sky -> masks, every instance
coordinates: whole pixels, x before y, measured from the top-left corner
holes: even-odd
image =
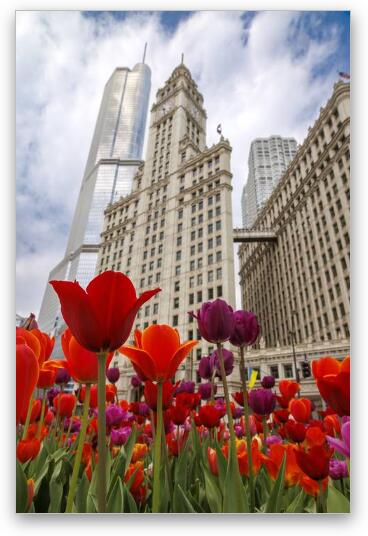
[[[223,135],[228,138],[232,147],[233,199],[233,226],[241,226],[241,192],[247,178],[247,161],[251,140],[272,135],[293,136],[300,144],[331,94],[339,71],[349,72],[349,12],[276,11],[244,12],[237,11],[137,12],[19,11],[16,17],[16,209],[17,235],[16,290],[16,312],[22,315],[38,314],[50,270],[63,258],[73,215],[105,83],[116,66],[132,67],[142,59],[144,43],[148,43],[146,62],[152,70],[152,85],[149,109],[154,101],[157,89],[163,85],[184,54],[184,60],[204,97],[204,106],[207,112],[207,146],[218,142],[217,125],[221,122]]]

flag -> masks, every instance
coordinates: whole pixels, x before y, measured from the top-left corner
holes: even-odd
[[[349,80],[350,80],[350,74],[343,72],[338,72],[339,76],[344,79]]]
[[[248,385],[249,389],[253,388],[254,385],[257,379],[258,373],[258,371],[256,370],[252,370],[250,377],[250,379]]]
[[[217,127],[217,133],[221,135],[222,133],[222,128],[220,123]]]

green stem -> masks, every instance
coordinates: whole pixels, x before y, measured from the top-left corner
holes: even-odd
[[[263,441],[263,451],[266,455],[267,449],[267,445],[266,440],[268,436],[268,431],[267,417],[265,416],[264,415],[262,420],[263,422],[263,436],[264,434]]]
[[[42,427],[44,419],[45,410],[46,400],[46,393],[47,395],[46,389],[44,389],[43,394],[42,404],[41,411],[40,419],[38,425],[36,438],[39,439],[40,439]]]
[[[327,513],[327,488],[325,492],[323,489],[322,481],[318,481],[319,488],[319,492],[317,496],[316,503],[316,509],[317,513]]]
[[[106,435],[106,362],[107,352],[100,352],[98,355],[98,445],[97,482],[98,510],[100,514],[106,512],[106,466],[107,458]]]
[[[163,422],[162,413],[162,383],[158,381],[157,388],[157,420],[156,433],[154,447],[154,455],[153,478],[154,476],[153,485],[153,500],[152,513],[159,513],[160,503],[160,478],[161,456],[161,448],[162,426]]]
[[[76,410],[77,404],[75,404],[72,414],[70,418],[69,424],[66,436],[64,442],[64,446],[67,446],[67,441],[68,441],[71,429],[75,414]]]
[[[87,383],[86,388],[85,397],[83,405],[83,412],[78,444],[75,460],[74,459],[73,471],[69,486],[69,491],[67,501],[66,509],[65,513],[71,513],[72,511],[73,503],[76,490],[76,486],[78,477],[79,469],[83,451],[83,447],[85,439],[88,421],[88,413],[89,409],[90,393],[91,385]]]
[[[236,439],[234,430],[232,414],[231,409],[230,400],[227,382],[223,356],[222,349],[222,345],[219,343],[217,343],[218,355],[219,356],[220,368],[222,379],[226,404],[229,431],[230,435],[230,448],[234,457],[237,458],[236,447]]]
[[[247,394],[246,383],[245,364],[244,353],[244,349],[242,346],[240,349],[240,373],[242,386],[243,396],[244,414],[246,426],[245,432],[246,432],[247,453],[248,457],[249,479],[250,505],[250,512],[253,513],[255,509],[255,499],[254,480],[251,436],[249,422],[249,410]]]
[[[27,412],[26,419],[23,431],[22,440],[25,440],[26,438],[30,422],[31,415],[33,404],[33,399],[34,401],[33,394],[32,394],[31,398],[30,398]]]
[[[345,495],[345,489],[344,480],[341,476],[340,478],[340,482],[342,494]]]

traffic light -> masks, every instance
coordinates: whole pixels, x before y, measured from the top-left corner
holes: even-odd
[[[303,378],[309,378],[311,375],[311,370],[310,363],[307,361],[302,361],[301,364],[302,374]]]

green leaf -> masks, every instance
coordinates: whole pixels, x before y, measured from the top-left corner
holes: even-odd
[[[124,495],[122,483],[121,478],[118,478],[116,481],[107,504],[107,513],[120,513],[124,512]]]
[[[217,455],[217,468],[218,466],[220,485],[222,489],[223,489],[225,482],[226,475],[227,469],[227,461],[218,443],[216,441],[215,448]]]
[[[138,512],[136,503],[134,499],[134,498],[128,489],[125,484],[123,484],[124,500],[124,505],[128,505],[127,506],[126,512],[131,513],[136,513]]]
[[[247,498],[239,470],[239,467],[236,452],[234,453],[230,446],[229,452],[229,456],[227,470],[223,490],[223,513],[240,513],[249,512],[249,507]]]
[[[284,454],[282,463],[279,471],[278,476],[275,482],[266,504],[265,511],[267,513],[280,513],[281,507],[281,503],[282,495],[284,488],[284,479],[286,463],[286,454]]]
[[[181,452],[178,458],[176,459],[174,475],[174,482],[180,485],[182,489],[187,490],[187,481],[188,473],[187,469],[188,465],[188,441],[184,448]]]
[[[98,508],[97,485],[97,470],[94,470],[92,474],[92,478],[88,489],[87,496],[86,507],[87,513],[94,513],[98,512]]]
[[[220,489],[219,489],[214,477],[208,468],[204,465],[205,488],[206,490],[206,497],[212,513],[222,513],[222,495]]]
[[[61,478],[61,473],[63,466],[62,460],[59,460],[54,469],[52,476],[50,480],[49,490],[50,496],[50,502],[48,510],[49,513],[59,513],[60,511],[61,503],[63,495],[63,484]]]
[[[44,465],[42,469],[42,470],[39,471],[37,478],[35,481],[35,494],[36,496],[38,492],[43,479],[47,475],[49,468],[49,461],[47,461]]]
[[[18,460],[16,460],[16,513],[24,513],[27,509],[28,495],[28,491],[27,480],[24,472]]]
[[[350,513],[350,503],[348,499],[333,485],[328,485],[327,506],[327,513]]]
[[[82,476],[79,482],[75,497],[75,501],[76,511],[79,513],[87,513],[87,496],[90,483],[86,474],[83,470]]]
[[[124,476],[125,472],[124,470],[126,466],[126,459],[125,454],[122,449],[115,458],[113,462],[111,471],[110,480],[110,484],[108,490],[107,499],[108,501],[111,493],[119,476]]]
[[[287,507],[286,509],[286,513],[300,513],[304,512],[304,506],[306,502],[307,496],[303,489],[300,490],[300,491],[294,498]]]
[[[133,450],[136,440],[136,427],[134,426],[133,425],[132,430],[127,442],[124,446],[125,461],[125,465],[123,473],[124,475],[131,461]]]
[[[176,513],[196,513],[196,512],[192,505],[179,484],[176,484],[174,489],[173,500],[173,512]]]

